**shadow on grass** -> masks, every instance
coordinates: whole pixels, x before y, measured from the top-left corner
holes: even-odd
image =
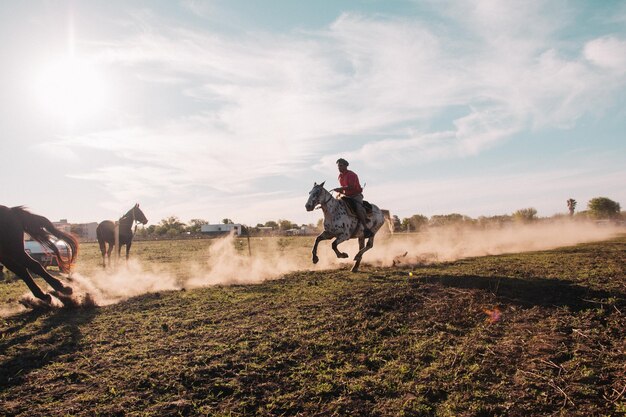
[[[2,330],[0,336],[0,390],[23,382],[24,377],[34,370],[40,369],[53,362],[62,355],[70,354],[76,351],[80,344],[82,337],[80,326],[90,322],[98,312],[97,308],[75,309],[64,309],[40,310],[33,310],[5,318],[8,328]]]
[[[488,291],[500,299],[526,307],[538,306],[567,307],[574,311],[578,311],[596,307],[602,302],[617,305],[626,305],[626,294],[620,292],[597,290],[591,289],[566,280],[542,278],[524,279],[500,276],[488,277],[468,275],[462,276],[442,275],[418,279],[422,283],[428,283],[439,284],[445,287],[451,287],[463,289],[476,289]]]

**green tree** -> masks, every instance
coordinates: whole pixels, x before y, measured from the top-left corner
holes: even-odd
[[[537,211],[535,208],[529,207],[531,208],[527,208],[521,209],[516,211],[513,215],[514,220],[519,221],[526,222],[530,222],[536,219]]]
[[[435,227],[439,226],[456,225],[467,223],[471,223],[473,221],[470,217],[456,213],[444,215],[434,215],[430,218],[429,225]]]
[[[170,217],[163,219],[159,223],[156,228],[156,233],[159,235],[166,235],[170,236],[174,234],[178,234],[183,232],[186,226],[185,223],[181,222],[178,217],[174,216],[170,216]]]
[[[232,220],[228,218],[224,218],[223,220],[222,218],[222,224],[234,224]]]
[[[478,224],[482,227],[492,226],[496,226],[500,227],[507,224],[511,223],[513,219],[511,215],[497,215],[493,216],[480,216],[478,219]]]
[[[392,221],[394,228],[395,231],[400,231],[404,230],[402,226],[402,222],[401,221],[397,215],[393,215],[392,217]]]
[[[408,218],[409,223],[411,231],[418,231],[428,224],[429,219],[425,215],[415,214]]]
[[[286,220],[280,219],[278,222],[279,230],[283,231],[295,228],[299,227],[297,225],[288,220]]]
[[[278,227],[278,223],[274,221],[268,221],[265,223],[265,227],[272,227],[273,229],[277,229]]]
[[[170,228],[172,229],[168,229],[165,234],[168,237],[174,237],[180,234],[180,231],[174,228]]]
[[[574,215],[575,208],[577,204],[577,200],[571,198],[567,200],[567,206],[569,211],[569,215],[572,216]]]
[[[192,233],[199,233],[201,230],[202,225],[210,224],[209,223],[209,222],[203,219],[192,219],[189,221],[189,225],[186,229],[186,231],[188,231]]]
[[[599,219],[615,218],[619,217],[621,208],[619,203],[605,197],[598,197],[591,199],[588,203],[588,209],[592,217]]]

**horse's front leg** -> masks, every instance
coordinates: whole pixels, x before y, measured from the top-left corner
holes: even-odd
[[[349,239],[349,235],[343,233],[335,239],[332,244],[332,248],[336,254],[337,258],[348,258],[349,256],[348,254],[344,252],[340,252],[338,249],[338,245],[343,242]]]
[[[119,262],[120,262],[121,259],[122,247],[125,246],[124,244],[120,243],[117,249],[117,253],[118,252],[116,261]]]
[[[319,259],[317,255],[317,248],[320,241],[331,239],[334,236],[333,235],[326,231],[323,232],[317,236],[312,251],[312,261],[315,265],[319,260]]]

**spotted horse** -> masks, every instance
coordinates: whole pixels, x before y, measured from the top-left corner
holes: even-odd
[[[359,250],[354,258],[355,263],[350,271],[357,273],[364,253],[373,247],[374,237],[378,231],[387,220],[391,232],[392,224],[389,211],[380,209],[375,205],[371,204],[371,212],[367,212],[367,225],[373,235],[367,239],[367,245],[365,241],[363,226],[349,208],[347,202],[336,198],[324,187],[325,181],[320,184],[314,183],[305,207],[307,211],[313,211],[319,204],[324,214],[324,231],[316,239],[312,251],[312,261],[315,265],[319,260],[317,253],[317,248],[320,241],[336,238],[332,243],[332,247],[338,258],[348,258],[348,253],[338,251],[338,244],[353,238],[358,238]]]

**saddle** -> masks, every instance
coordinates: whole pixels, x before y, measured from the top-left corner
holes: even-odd
[[[341,197],[341,199],[345,204],[349,215],[353,217],[357,217],[356,210],[356,205],[358,202],[351,198],[346,196]],[[365,210],[366,216],[370,216],[372,213],[372,206],[369,202],[364,200],[362,203]]]

